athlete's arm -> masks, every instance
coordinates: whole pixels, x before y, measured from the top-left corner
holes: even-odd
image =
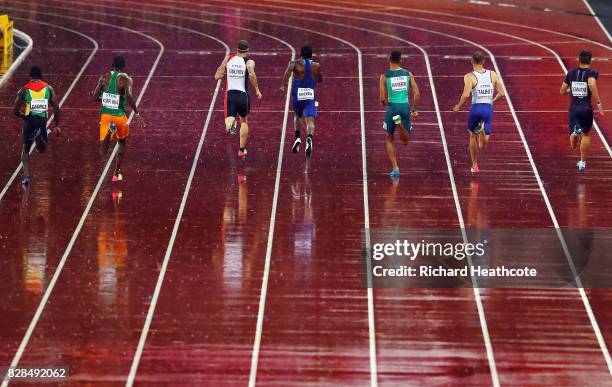
[[[127,76],[119,78],[124,81],[123,86],[124,94],[127,102],[132,109],[140,124],[143,126],[145,125],[144,121],[139,112],[135,101],[133,97],[133,81],[130,77]]]
[[[100,98],[105,85],[105,77],[103,74],[99,79],[99,81],[93,94],[93,98],[94,102],[100,101]]]
[[[492,71],[491,74],[492,80],[495,88],[498,93],[494,98],[492,102],[493,103],[497,102],[501,98],[505,97],[505,92],[500,80],[496,72]]]
[[[388,102],[388,96],[387,92],[386,83],[387,78],[383,73],[380,77],[379,91],[380,89],[379,96],[380,103],[382,106],[386,106]]]
[[[255,72],[255,62],[252,60],[248,60],[246,64],[249,74],[249,80],[251,84],[255,89],[256,95],[258,99],[262,99],[262,95],[259,89],[257,79]]]
[[[594,99],[595,99],[600,115],[604,115],[604,111],[601,99],[599,93],[597,85],[596,80],[594,77],[590,77],[589,79],[588,77],[588,86]]]
[[[57,95],[54,90],[50,85],[49,87],[50,93],[51,95],[50,104],[53,108],[54,112],[54,117],[55,125],[53,130],[56,135],[60,135],[61,132],[60,127],[60,107],[58,101]]]
[[[418,115],[418,112],[417,107],[420,100],[420,92],[414,76],[412,73],[409,73],[411,78],[410,85],[411,90],[413,95],[413,99],[411,116],[415,119]]]
[[[25,114],[21,111],[21,107],[23,106],[25,95],[25,91],[22,87],[18,92],[16,98],[14,102],[13,111],[16,116],[20,118],[25,118]]]
[[[568,94],[570,93],[569,84],[564,81],[561,86],[560,93],[562,95]]]
[[[472,80],[473,82],[474,76],[469,73],[464,76],[464,89],[459,101],[457,105],[454,106],[453,110],[454,112],[458,112],[469,97],[470,97],[473,86]]]
[[[221,64],[216,71],[215,76],[215,80],[217,81],[221,79],[225,74],[227,63],[229,59],[229,55],[227,56],[226,56]]]
[[[321,69],[320,64],[316,62],[312,63],[311,72],[313,72],[317,75],[313,78],[319,83],[321,83],[323,79]]]
[[[295,61],[290,61],[288,66],[282,78],[280,90],[284,92],[289,79],[295,67]]]

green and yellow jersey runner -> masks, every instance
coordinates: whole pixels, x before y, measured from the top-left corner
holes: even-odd
[[[121,116],[125,115],[125,96],[118,93],[118,87],[117,83],[118,77],[125,74],[121,72],[111,71],[111,77],[109,81],[108,85],[105,91],[104,90],[101,97],[102,105],[100,110],[100,114],[106,114],[116,116]]]
[[[39,116],[45,119],[47,118],[47,112],[52,95],[50,89],[48,85],[43,83],[44,87],[37,91],[33,89],[26,87],[24,89],[24,100],[26,105],[25,110],[25,115]]]

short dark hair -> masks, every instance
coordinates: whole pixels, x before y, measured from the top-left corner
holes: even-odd
[[[398,64],[401,62],[402,55],[401,54],[399,51],[392,51],[390,55],[389,60],[391,63]]]
[[[472,61],[476,64],[482,64],[484,61],[485,56],[484,56],[483,52],[479,51],[477,51],[473,53],[472,57]]]
[[[125,67],[125,59],[121,56],[117,56],[113,58],[113,68],[117,69],[118,70],[123,70]]]
[[[311,59],[312,57],[312,48],[309,46],[303,46],[301,49],[301,57],[305,59]]]
[[[592,59],[592,52],[586,49],[584,49],[580,52],[579,56],[579,60],[581,64],[590,64]]]
[[[30,78],[35,79],[41,79],[42,77],[42,70],[40,66],[38,65],[33,65],[30,70],[29,74]]]
[[[240,40],[238,43],[237,48],[239,52],[246,52],[249,50],[249,46],[248,42],[244,40]]]

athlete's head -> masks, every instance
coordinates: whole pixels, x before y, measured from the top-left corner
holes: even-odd
[[[309,46],[303,46],[301,49],[301,57],[304,59],[312,59],[312,48]]]
[[[581,51],[579,55],[579,60],[580,64],[582,64],[587,65],[591,63],[592,57],[592,53],[588,50],[585,49]]]
[[[401,60],[402,57],[400,52],[398,51],[392,51],[389,58],[390,63],[395,64],[400,64]]]
[[[240,40],[238,43],[238,45],[237,49],[239,53],[245,53],[249,51],[249,46],[248,42],[244,40]]]
[[[472,56],[472,63],[475,65],[482,65],[484,62],[485,57],[484,56],[483,52],[479,51],[476,51]]]
[[[123,70],[125,67],[125,59],[121,56],[115,56],[113,60],[113,68],[116,70]]]
[[[41,79],[42,77],[42,71],[41,67],[37,65],[33,65],[30,70],[29,75],[31,79]]]

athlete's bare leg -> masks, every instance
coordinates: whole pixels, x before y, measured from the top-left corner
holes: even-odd
[[[107,153],[110,146],[110,142],[111,134],[110,130],[109,130],[104,138],[101,142],[101,154],[103,154],[103,155]]]
[[[470,133],[469,144],[469,149],[473,168],[477,166],[477,156],[478,148],[477,139],[477,135]]]
[[[230,133],[231,128],[234,123],[235,120],[236,122],[236,117],[232,116],[225,118],[225,124],[227,133]]]
[[[591,144],[590,137],[585,133],[581,133],[580,150],[581,157],[581,161],[586,161],[590,147],[590,142]]]
[[[393,143],[394,138],[393,134],[386,133],[386,149],[390,160],[392,164],[392,170],[399,170],[399,168],[397,162],[396,152],[395,147]]]
[[[306,125],[307,129],[307,134],[311,136],[313,136],[315,131],[315,118],[310,116],[305,118]]]
[[[490,135],[487,135],[485,132],[481,132],[478,136],[478,144],[480,149],[483,150],[485,149],[488,144],[490,139]]]
[[[409,136],[408,132],[404,126],[403,123],[399,123],[401,124],[397,124],[396,128],[397,127],[399,131],[399,136],[404,145],[408,145],[409,141]]]
[[[118,140],[118,149],[116,161],[116,165],[114,175],[118,175],[120,172],[125,153],[126,139],[120,139],[122,140]]]
[[[575,150],[577,148],[580,141],[580,137],[573,133],[570,136],[570,144],[571,148]]]
[[[247,139],[248,139],[249,130],[247,117],[241,117],[240,136],[240,148],[246,148]]]

